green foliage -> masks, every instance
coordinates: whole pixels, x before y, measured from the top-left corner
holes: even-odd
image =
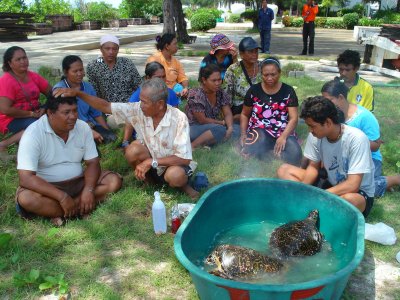
[[[228,19],[228,22],[233,23],[240,23],[241,21],[241,19],[240,14],[231,14]]]
[[[393,10],[379,10],[374,17],[374,19],[381,19],[382,23],[387,24],[399,24],[400,22],[400,13]]]
[[[26,12],[27,8],[26,4],[25,4],[24,0],[1,0],[0,3],[0,12],[17,13],[21,13]]]
[[[241,17],[245,19],[251,20],[251,21],[259,19],[258,18],[258,12],[255,10],[247,10],[239,15],[241,16]]]
[[[216,19],[221,17],[222,13],[223,12],[214,8],[200,8],[196,10],[195,10],[193,14],[192,13],[192,17],[197,14],[207,14],[212,15],[212,17]]]
[[[327,18],[325,17],[316,17],[315,22],[315,26],[319,28],[324,28],[326,24],[327,20]]]
[[[289,72],[292,71],[304,71],[304,65],[299,63],[293,62],[289,62],[288,64],[283,67],[281,71],[283,76],[288,76]]]
[[[185,16],[188,20],[192,20],[191,19],[195,12],[196,11],[189,7],[186,8],[185,9],[184,7],[183,12]]]
[[[361,18],[358,23],[361,26],[366,26],[377,27],[382,25],[383,23],[381,19],[375,19],[365,18]]]
[[[294,27],[302,27],[304,22],[303,19],[304,18],[298,17],[294,18],[293,18],[291,26]]]
[[[152,16],[156,16],[161,17],[163,12],[162,13],[163,1],[161,0],[123,0],[120,5],[119,9],[121,17],[126,18],[148,18]]]
[[[292,17],[288,15],[284,15],[282,18],[282,24],[286,27],[290,27],[292,25],[293,17]]]
[[[86,4],[87,6],[87,15],[85,16],[85,20],[94,21],[98,20],[104,23],[108,22],[110,20],[119,18],[118,17],[118,11],[112,7],[113,6],[102,1],[100,2],[90,2]]]
[[[54,291],[54,290],[59,292],[59,294],[65,294],[67,293],[69,289],[69,285],[68,284],[64,279],[64,274],[59,274],[56,276],[46,276],[42,279],[45,280],[39,285],[39,289],[42,290],[48,290],[50,289]]]
[[[28,12],[34,14],[35,16],[34,18],[35,22],[45,22],[47,15],[53,15],[60,14],[71,15],[73,12],[72,7],[67,0],[36,0],[28,7]]]
[[[15,286],[20,287],[24,286],[25,285],[30,285],[38,283],[38,280],[40,275],[40,271],[36,269],[31,269],[29,273],[14,273],[13,278],[13,282]]]
[[[325,23],[325,28],[338,29],[345,29],[346,27],[343,21],[343,19],[339,18],[328,18],[326,24]]]
[[[359,20],[359,16],[358,14],[354,12],[355,13],[349,13],[344,15],[343,18],[343,22],[345,25],[347,29],[352,29],[357,25]]]
[[[208,30],[216,27],[216,20],[212,14],[206,13],[196,13],[196,14],[192,16],[191,22],[191,26],[193,30],[198,31],[208,31]]]

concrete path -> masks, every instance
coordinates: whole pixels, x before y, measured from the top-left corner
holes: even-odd
[[[117,32],[110,29],[73,31],[54,33],[50,35],[36,36],[30,36],[28,42],[0,43],[0,55],[2,56],[5,50],[13,45],[21,46],[26,50],[30,61],[30,68],[36,72],[41,65],[61,70],[61,62],[64,56],[71,54],[79,55],[86,64],[97,57],[101,53],[98,49],[100,36],[107,34],[113,34],[120,38],[121,44],[119,55],[131,58],[135,63],[139,72],[143,75],[145,62],[148,56],[155,52],[155,37],[162,32],[162,24],[155,25],[136,25],[120,28]],[[316,35],[315,58],[321,58],[335,61],[337,55],[347,49],[358,50],[363,57],[364,46],[356,43],[352,37],[352,31],[344,30],[335,30],[317,29]],[[276,54],[290,56],[297,56],[302,49],[301,28],[281,28],[281,24],[275,24],[272,30],[271,51],[272,55]],[[205,33],[196,33],[197,37],[196,43],[185,46],[184,50],[209,51],[209,42],[214,34],[221,31],[228,36],[238,45],[242,38],[249,35],[260,41],[257,33],[247,35],[246,30],[252,27],[251,23],[232,24],[218,23],[217,28]],[[318,71],[319,62],[314,60],[298,61],[305,65],[307,75],[319,80],[330,80],[337,74]],[[177,56],[183,64],[186,72],[191,78],[197,78],[199,63],[203,57],[179,57],[179,51]],[[363,76],[368,80],[375,82],[389,82],[392,78],[375,73]],[[281,63],[286,64],[288,60],[283,59]],[[261,59],[265,55],[259,55]]]

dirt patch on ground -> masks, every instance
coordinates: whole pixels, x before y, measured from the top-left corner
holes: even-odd
[[[400,265],[396,265],[384,262],[378,259],[374,258],[371,252],[366,251],[364,258],[358,267],[354,272],[350,278],[345,293],[349,298],[354,299],[374,300],[375,299],[383,300],[400,299],[399,291],[400,283]]]

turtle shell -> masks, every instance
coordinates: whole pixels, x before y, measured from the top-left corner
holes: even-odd
[[[276,252],[277,251],[279,255],[288,256],[311,256],[319,252],[321,249],[323,237],[319,230],[319,214],[318,210],[311,211],[306,219],[299,221],[293,221],[276,228],[271,234],[269,243],[270,249]]]
[[[263,274],[277,272],[281,269],[283,265],[278,259],[272,258],[257,251],[249,248],[227,244],[223,244],[216,247],[206,259],[205,264],[208,265],[214,265],[217,267],[209,272],[210,273],[224,278],[233,279],[248,279],[255,278]]]

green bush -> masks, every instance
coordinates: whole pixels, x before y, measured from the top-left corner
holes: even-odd
[[[241,18],[239,14],[231,14],[229,17],[228,22],[231,23],[239,23],[241,22]]]
[[[189,7],[188,7],[184,9],[183,10],[184,14],[187,19],[191,20],[191,19],[194,14],[196,12]]]
[[[358,24],[359,20],[359,15],[356,13],[348,13],[350,14],[345,14],[343,17],[343,22],[345,25],[347,29],[352,29]]]
[[[192,17],[197,14],[202,14],[204,13],[211,14],[214,19],[220,18],[222,14],[222,11],[218,10],[214,8],[200,8],[196,10],[195,10],[192,15],[191,17]]]
[[[286,27],[290,27],[292,23],[293,18],[287,15],[284,15],[282,18],[282,24]]]
[[[382,23],[389,24],[399,24],[400,22],[400,13],[396,12],[392,10],[381,10],[379,11],[378,11],[374,17],[374,18],[379,19],[381,19]]]
[[[203,12],[204,13],[197,13],[192,16],[191,22],[191,26],[194,31],[208,31],[208,30],[216,27],[216,19],[212,14]]]
[[[325,17],[316,17],[315,22],[315,26],[320,28],[324,28],[327,21],[327,18]]]
[[[361,26],[366,26],[377,27],[381,26],[383,22],[382,21],[381,19],[377,19],[361,18],[358,24]]]
[[[245,19],[250,20],[257,19],[258,17],[258,12],[254,10],[246,10],[246,11],[240,14],[240,18],[241,17]]]
[[[357,13],[360,18],[363,17],[365,9],[363,4],[357,4],[350,8],[343,8],[338,11],[337,14],[338,17],[342,17],[346,14],[353,13]]]
[[[282,75],[287,76],[288,76],[289,72],[292,71],[304,71],[304,65],[299,63],[293,62],[291,62],[289,63],[283,67],[281,71]]]
[[[304,18],[298,17],[294,18],[293,17],[292,24],[291,26],[294,27],[302,27],[304,22],[303,19]]]
[[[328,18],[326,24],[325,23],[325,28],[340,29],[345,29],[346,27],[342,19],[340,18]]]

